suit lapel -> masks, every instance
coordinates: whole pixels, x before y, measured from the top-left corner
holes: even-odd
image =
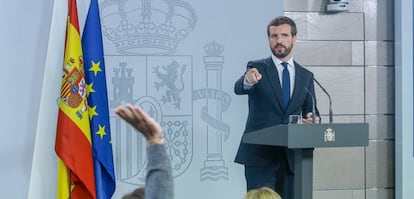
[[[271,57],[270,57],[264,60],[267,66],[266,68],[265,66],[266,74],[268,75],[267,79],[269,79],[273,92],[275,95],[277,100],[276,100],[278,104],[280,109],[283,113],[283,102],[282,89],[280,83],[280,81],[277,69]]]

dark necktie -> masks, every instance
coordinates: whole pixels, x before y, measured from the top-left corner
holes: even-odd
[[[284,68],[282,74],[282,85],[283,93],[284,109],[286,110],[287,107],[289,103],[290,97],[290,75],[288,69],[288,63],[284,62],[281,63]]]

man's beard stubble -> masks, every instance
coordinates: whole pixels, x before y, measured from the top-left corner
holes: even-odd
[[[280,59],[284,58],[288,55],[289,55],[293,47],[293,43],[290,47],[287,47],[281,44],[279,44],[275,45],[272,49],[271,47],[271,50],[273,54],[274,55],[278,58]],[[278,46],[282,46],[285,50],[283,52],[279,53],[276,49]]]

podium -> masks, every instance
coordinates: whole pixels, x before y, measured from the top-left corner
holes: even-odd
[[[277,146],[283,146],[294,150],[295,158],[295,162],[294,191],[295,199],[312,199],[313,184],[313,152],[314,148],[334,147],[357,147],[368,146],[368,123],[334,123],[332,124],[297,124],[277,125],[244,134],[242,140],[244,143],[253,144]]]

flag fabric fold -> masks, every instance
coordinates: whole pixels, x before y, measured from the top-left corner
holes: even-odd
[[[58,120],[56,133],[55,150],[58,157],[58,162],[57,199],[83,199],[96,198],[96,194],[92,153],[91,138],[87,99],[87,86],[85,81],[84,68],[84,63],[82,53],[82,48],[79,30],[78,14],[77,9],[76,0],[68,0],[68,12],[65,49],[63,68],[63,73],[59,103]]]
[[[30,173],[30,181],[27,199],[35,199],[56,198],[56,190],[50,188],[56,186],[57,166],[56,168],[57,160],[56,153],[54,149],[58,111],[57,99],[60,94],[60,86],[62,79],[62,67],[64,52],[65,35],[67,23],[67,11],[68,5],[67,0],[55,0],[53,4],[53,11],[50,28],[46,60],[44,68],[43,79],[39,109],[34,149],[33,154],[32,169]]]
[[[109,112],[107,90],[104,58],[102,38],[99,9],[97,0],[91,0],[82,37],[82,43],[85,66],[85,74],[88,105],[93,153],[94,167],[95,173],[96,193],[98,199],[110,199],[115,191],[115,179],[112,148],[109,118]]]

